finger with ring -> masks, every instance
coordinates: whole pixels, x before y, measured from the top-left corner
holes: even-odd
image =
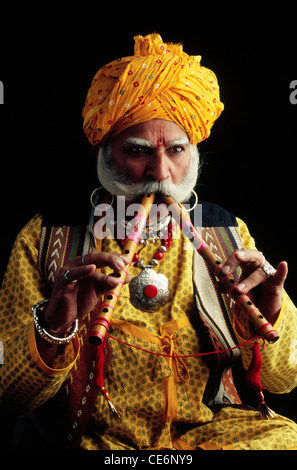
[[[265,257],[262,252],[258,252],[262,255],[263,258],[262,261],[259,266],[259,268],[262,268],[263,267],[266,260]]]
[[[69,277],[69,272],[71,271],[67,270],[64,272],[64,278],[66,279],[67,283],[75,283],[78,281],[76,280],[70,280]]]
[[[263,258],[262,261],[259,266],[265,274],[267,278],[270,277],[274,276],[276,272],[276,270],[266,259],[262,252],[258,252],[262,255]]]
[[[264,259],[264,264],[263,264],[260,266],[263,271],[265,274],[267,278],[274,276],[277,271],[269,262]]]

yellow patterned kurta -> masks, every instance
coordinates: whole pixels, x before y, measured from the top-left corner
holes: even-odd
[[[204,405],[203,398],[210,371],[202,357],[176,359],[153,355],[111,339],[112,357],[105,382],[114,403],[123,415],[120,420],[111,419],[105,400],[100,395],[81,445],[82,449],[151,449],[155,448],[178,449],[202,448],[207,449],[297,449],[297,425],[291,421],[279,416],[273,421],[260,420],[258,411],[240,409],[229,406],[217,409]],[[22,413],[35,408],[56,394],[71,370],[79,353],[78,340],[61,350],[52,369],[44,364],[37,351],[30,307],[38,301],[50,295],[49,287],[43,282],[38,266],[38,257],[42,217],[36,216],[21,232],[15,243],[1,291],[0,304],[0,339],[4,346],[4,364],[0,366],[1,376],[0,403],[7,407],[11,406]],[[181,249],[182,239],[175,240],[156,270],[166,275],[170,279],[171,302],[155,313],[141,312],[133,308],[129,301],[128,286],[124,286],[109,332],[114,337],[149,351],[159,352],[161,346],[166,354],[197,354],[200,350],[200,339],[192,325],[196,313],[192,280],[192,255],[190,250]],[[263,363],[262,380],[264,387],[275,393],[287,393],[297,385],[296,369],[296,310],[285,293],[283,307],[275,327],[280,335],[280,340],[262,352]],[[244,247],[254,247],[254,243],[242,221],[238,221]],[[150,243],[140,254],[147,264],[158,247]],[[103,249],[113,251],[121,251],[114,240],[105,240]],[[247,365],[250,359],[250,344],[242,348],[243,362]],[[132,266],[131,276],[139,275],[140,270]]]

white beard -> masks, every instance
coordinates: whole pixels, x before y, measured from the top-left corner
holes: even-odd
[[[196,185],[199,172],[199,155],[198,148],[194,145],[190,144],[191,159],[190,166],[182,182],[178,185],[171,183],[155,181],[148,182],[134,183],[130,182],[126,173],[114,165],[111,148],[111,143],[99,147],[97,162],[97,172],[100,183],[110,194],[117,196],[124,196],[128,201],[132,201],[147,193],[159,193],[173,196],[174,201],[182,202],[186,201],[190,196],[192,191]]]

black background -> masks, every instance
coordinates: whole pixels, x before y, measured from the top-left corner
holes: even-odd
[[[89,211],[89,194],[97,185],[95,162],[91,147],[83,133],[81,112],[87,91],[94,75],[101,66],[114,59],[133,54],[133,35],[159,32],[165,42],[182,42],[186,53],[202,56],[202,64],[215,72],[218,78],[225,110],[213,128],[210,138],[199,146],[205,163],[198,190],[200,199],[216,202],[245,220],[258,246],[272,264],[287,259],[290,273],[285,287],[293,300],[297,302],[296,279],[296,243],[295,192],[296,136],[297,106],[290,103],[290,83],[297,78],[296,49],[296,23],[294,10],[282,3],[268,9],[261,5],[244,4],[219,10],[217,2],[204,5],[204,9],[197,3],[175,5],[164,3],[94,4],[77,2],[62,13],[60,8],[43,4],[40,10],[16,5],[12,9],[1,13],[0,79],[4,84],[4,105],[0,105],[1,205],[1,241],[0,264],[2,276],[15,237],[23,225],[37,212],[47,211],[62,217],[66,214],[78,219],[81,214]],[[288,409],[295,420],[297,415],[285,397],[279,406]]]

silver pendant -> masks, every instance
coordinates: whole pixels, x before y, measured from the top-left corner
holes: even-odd
[[[158,274],[148,266],[144,266],[141,273],[130,281],[129,285],[130,295],[130,301],[135,308],[145,311],[153,312],[157,310],[168,302],[170,294],[168,287],[168,281],[167,277],[161,274]]]

